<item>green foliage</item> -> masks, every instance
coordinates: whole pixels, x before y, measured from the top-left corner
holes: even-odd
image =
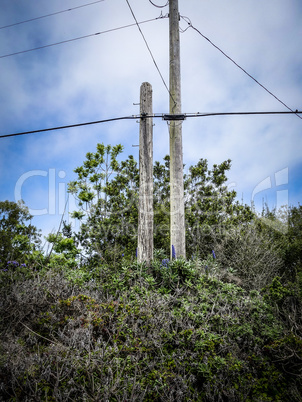
[[[75,243],[83,248],[86,256],[90,262],[104,260],[116,264],[123,255],[135,258],[138,213],[137,209],[138,187],[139,180],[137,164],[131,155],[124,161],[119,162],[117,158],[122,151],[123,147],[119,145],[113,147],[109,145],[97,144],[97,153],[87,153],[83,166],[74,169],[78,176],[77,180],[69,184],[69,191],[77,197],[81,210],[73,212],[73,217],[83,220],[80,232],[75,237]]]
[[[277,306],[285,305],[290,308],[286,301],[295,294],[289,286],[283,286],[277,277],[261,293],[256,290],[248,291],[233,283],[220,281],[224,269],[212,254],[203,260],[196,257],[189,261],[181,259],[170,261],[159,249],[151,267],[123,260],[115,266],[103,263],[96,266],[66,267],[58,274],[54,268],[22,281],[18,281],[0,292],[2,303],[0,307],[0,331],[2,339],[0,366],[0,398],[7,400],[100,400],[215,401],[220,400],[297,402],[301,400],[302,361],[302,348],[301,331],[292,332],[292,323],[284,321]]]
[[[241,285],[248,289],[255,289],[260,290],[272,281],[274,277],[281,274],[284,267],[284,262],[282,258],[279,244],[274,242],[270,234],[264,230],[259,230],[259,223],[256,217],[253,222],[247,224],[243,224],[233,228],[223,233],[222,236],[216,238],[214,247],[219,260],[226,268],[229,273],[234,274],[240,279]]]
[[[283,239],[282,245],[283,247],[283,252],[286,268],[287,266],[287,275],[290,275],[290,279],[296,281],[300,289],[300,294],[302,298],[302,207],[300,204],[296,207],[289,208],[288,215],[288,230]]]
[[[77,258],[80,252],[76,245],[76,240],[72,235],[71,226],[63,222],[63,226],[62,233],[53,234],[49,234],[46,239],[52,246],[50,251],[46,259],[47,267],[58,272],[67,270],[70,268],[76,268],[79,262]]]
[[[118,170],[120,166],[117,157],[122,151],[123,147],[119,145],[112,147],[111,145],[105,146],[102,144],[97,144],[97,150],[95,153],[87,152],[83,166],[76,168],[74,172],[78,174],[78,180],[69,183],[69,191],[78,198],[78,204],[86,213],[89,213],[89,208],[93,205],[100,203],[99,208],[100,206],[102,212],[106,217],[106,195],[104,199],[102,196],[103,192],[106,191],[110,176]]]
[[[286,325],[286,326],[290,327],[292,332],[298,334],[301,332],[302,324],[302,299],[299,293],[299,288],[297,283],[288,282],[285,284],[281,283],[281,277],[275,277],[271,284],[262,289],[262,293],[264,298],[274,309],[276,314]]]
[[[76,242],[83,247],[88,258],[99,262],[101,257],[108,262],[116,264],[119,260],[118,256],[123,254],[128,258],[134,258],[137,245],[138,199],[139,173],[137,163],[131,155],[124,161],[119,162],[117,158],[123,150],[121,144],[114,147],[97,144],[97,153],[88,153],[82,166],[74,169],[78,176],[77,180],[69,184],[69,191],[77,196],[81,210],[72,214],[83,221],[80,233],[76,237]],[[195,166],[191,166],[184,177],[185,195],[186,230],[186,246],[188,255],[199,254],[204,259],[213,247],[215,239],[228,229],[242,222],[248,222],[252,219],[253,215],[249,207],[241,205],[235,200],[236,195],[235,191],[229,191],[225,183],[227,179],[226,174],[231,165],[229,160],[217,165],[210,170],[206,160],[202,159]],[[163,163],[155,162],[153,171],[154,177],[154,242],[155,248],[163,248],[167,254],[170,248],[170,219],[169,156],[165,156]]]
[[[39,250],[39,246],[40,242],[38,230],[32,225],[28,223],[32,218],[24,204],[7,201],[2,201],[0,204],[0,266],[3,269],[8,269],[7,265],[8,261],[14,261],[20,265],[30,263],[32,254],[37,250]]]
[[[293,295],[293,289],[289,289],[289,288],[281,284],[280,279],[279,277],[275,277],[270,285],[269,285],[263,290],[265,293],[264,297],[267,301],[274,302],[279,303],[277,304],[282,304],[287,296]]]
[[[156,162],[154,168],[155,245],[154,259],[150,265],[138,264],[135,258],[138,190],[138,168],[132,156],[119,162],[122,146],[111,147],[98,144],[96,152],[87,154],[84,165],[76,169],[78,179],[70,184],[69,190],[78,197],[80,210],[74,213],[83,221],[80,232],[74,235],[70,225],[64,224],[61,233],[47,236],[53,248],[46,259],[36,247],[28,234],[25,223],[29,215],[24,207],[5,204],[1,218],[3,242],[20,260],[10,260],[7,268],[0,271],[0,400],[49,401],[81,400],[88,401],[200,401],[205,402],[228,401],[267,401],[300,402],[302,398],[302,318],[300,242],[301,232],[300,221],[301,207],[289,209],[289,230],[284,230],[284,217],[281,223],[276,213],[267,211],[260,219],[255,217],[249,208],[236,202],[234,193],[225,186],[229,160],[208,170],[207,160],[201,159],[196,166],[190,167],[185,178],[185,188],[188,260],[180,258],[169,260],[169,157],[165,157],[163,164]],[[21,257],[30,263],[21,265]]]
[[[211,171],[208,167],[208,162],[204,159],[200,159],[196,165],[189,167],[188,172],[184,177],[184,189],[186,229],[186,249],[188,255],[198,254],[205,258],[207,254],[211,252],[215,239],[223,232],[243,222],[249,222],[254,216],[251,210],[248,206],[244,206],[235,201],[236,195],[235,191],[229,191],[225,184],[227,180],[226,172],[230,169],[232,161],[228,160],[218,165],[214,165]],[[169,213],[170,209],[169,166],[170,158],[166,155],[163,165],[155,161],[154,172],[154,197],[155,247],[162,247],[168,251],[169,249],[169,226],[170,218]]]
[[[261,217],[257,220],[258,232],[268,240],[278,252],[279,258],[283,260],[283,265],[277,274],[285,279],[294,283],[300,288],[300,298],[302,295],[302,207],[299,203],[299,206],[283,207],[278,210],[274,210],[270,211],[268,207],[264,208]]]

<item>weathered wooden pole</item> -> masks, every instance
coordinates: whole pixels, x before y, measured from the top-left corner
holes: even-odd
[[[174,257],[186,256],[185,243],[185,227],[184,204],[183,162],[182,127],[182,120],[171,120],[170,123],[170,246],[171,258]],[[170,115],[181,115],[181,89],[180,66],[180,50],[179,27],[179,19],[178,0],[169,0],[169,27],[170,49],[170,73],[169,77],[170,103]]]
[[[153,258],[153,121],[152,117],[145,117],[152,115],[152,87],[149,83],[145,82],[141,85],[140,92],[140,112],[141,116],[140,123],[139,148],[139,172],[140,176],[139,185],[139,207],[138,230],[138,243],[137,256],[138,262],[145,262],[149,265]]]

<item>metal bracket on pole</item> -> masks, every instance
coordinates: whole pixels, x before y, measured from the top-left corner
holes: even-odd
[[[164,114],[163,116],[163,120],[168,121],[179,121],[183,120],[182,121],[186,119],[186,118],[185,114]]]

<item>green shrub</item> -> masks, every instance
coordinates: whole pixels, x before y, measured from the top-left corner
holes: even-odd
[[[96,267],[69,268],[64,271],[54,268],[23,280],[17,280],[1,290],[0,318],[1,345],[0,372],[0,400],[83,401],[107,400],[112,401],[223,401],[274,401],[301,402],[301,364],[302,356],[300,335],[291,331],[276,308],[276,303],[286,303],[293,294],[276,278],[261,294],[258,290],[247,291],[238,285],[220,280],[221,270],[219,263],[210,258],[206,260],[155,260],[151,266],[123,261],[119,266],[100,265]],[[206,273],[205,264],[213,268]]]

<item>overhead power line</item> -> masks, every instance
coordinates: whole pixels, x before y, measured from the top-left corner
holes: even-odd
[[[63,44],[87,38],[119,30],[127,28],[134,26],[138,24],[142,24],[154,21],[159,19],[166,18],[168,18],[164,16],[159,17],[147,20],[133,24],[130,24],[123,26],[95,33],[82,36],[50,44],[37,47],[25,50],[12,53],[0,56],[0,59],[3,58],[14,56],[16,55],[34,51],[46,48]]]
[[[71,11],[81,8],[89,6],[105,1],[106,0],[98,0],[96,1],[82,5],[75,7],[52,13],[45,15],[33,18],[15,23],[0,27],[0,30],[3,29],[30,22],[48,17]]]
[[[3,135],[0,135],[0,138],[19,136],[23,135],[40,133],[45,132],[52,131],[65,129],[78,127],[103,123],[121,120],[133,119],[137,119],[139,117],[135,116],[127,116],[125,117],[120,117],[101,120],[82,123],[67,125],[41,129],[15,133]]]
[[[169,0],[167,0],[166,4],[164,5],[158,5],[154,3],[150,0],[148,1],[154,6],[158,8],[164,8],[169,4]]]
[[[0,138],[4,138],[17,136],[47,132],[79,127],[98,124],[124,120],[133,120],[151,118],[161,118],[166,121],[173,120],[185,120],[186,118],[195,117],[223,116],[232,116],[255,115],[272,115],[295,114],[302,114],[302,111],[295,110],[297,111],[278,111],[246,112],[222,112],[200,113],[201,112],[193,113],[187,113],[179,115],[174,115],[161,113],[157,113],[149,115],[135,115],[105,119],[101,120],[87,122],[54,127],[28,131],[14,133],[8,134],[0,135]]]
[[[138,23],[134,13],[128,0],[126,0],[127,3],[134,19],[141,35],[151,56],[152,59],[164,85],[168,92],[170,96],[174,103],[176,103],[175,102],[169,89],[158,66],[153,55],[151,50],[145,37]],[[162,15],[158,18],[167,18],[167,17]]]
[[[234,116],[255,115],[276,115],[293,114],[297,115],[302,114],[302,111],[301,111],[295,110],[297,111],[269,111],[241,112],[221,112],[201,113],[189,113],[184,115],[187,117],[200,117],[219,116]]]
[[[207,37],[200,32],[197,28],[193,26],[189,18],[187,17],[181,16],[182,19],[187,22],[188,26],[189,25],[187,29],[182,32],[185,32],[188,28],[192,28],[194,30],[205,39],[214,47],[218,50],[227,58],[240,69],[248,76],[254,81],[268,93],[272,96],[280,103],[284,106],[290,111],[294,113],[295,113],[293,109],[292,109],[275,95],[269,90],[250,74],[242,67],[229,56],[221,49],[216,45]],[[302,118],[302,117],[297,114],[297,115],[301,120]]]

